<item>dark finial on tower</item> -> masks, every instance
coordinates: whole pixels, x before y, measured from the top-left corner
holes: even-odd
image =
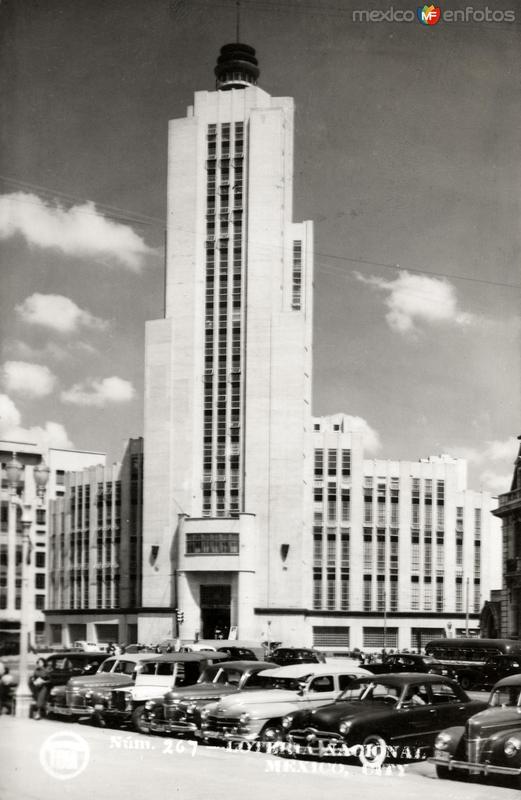
[[[256,84],[260,73],[254,48],[240,42],[240,0],[236,1],[236,43],[224,45],[221,49],[215,69],[216,81],[216,88],[220,90],[239,89]]]

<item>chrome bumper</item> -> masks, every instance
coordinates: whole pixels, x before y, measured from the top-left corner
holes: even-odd
[[[453,759],[448,759],[434,755],[429,761],[434,764],[445,767],[450,771],[454,771],[458,770],[466,772],[472,775],[484,775],[495,774],[511,776],[517,776],[521,775],[521,768],[506,767],[487,763],[489,762],[481,763],[460,761]]]

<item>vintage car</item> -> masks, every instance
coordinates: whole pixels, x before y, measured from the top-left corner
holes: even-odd
[[[468,665],[465,667],[459,667],[457,678],[463,688],[490,689],[501,679],[510,675],[521,674],[521,655],[517,653],[515,654],[500,654],[489,656],[483,664]]]
[[[83,675],[92,675],[97,671],[100,665],[107,657],[106,653],[96,652],[63,651],[49,656],[44,659],[47,672],[47,677],[48,687],[50,692],[56,686],[64,685],[72,677]]]
[[[237,692],[259,687],[264,685],[264,678],[259,678],[259,673],[273,666],[268,663],[255,660],[241,660],[237,661],[229,661],[207,667],[193,686],[178,689],[167,693],[160,699],[146,702],[144,720],[152,733],[195,734],[200,727],[200,711],[208,703]]]
[[[364,667],[374,674],[382,674],[408,672],[413,672],[430,673],[453,677],[452,672],[447,666],[431,656],[424,656],[419,654],[405,653],[395,653],[387,657],[384,662],[369,664],[363,664]]]
[[[197,653],[173,653],[153,656],[149,656],[143,660],[140,671],[137,675],[133,686],[113,689],[111,693],[93,706],[104,724],[117,727],[125,723],[131,723],[134,729],[142,733],[149,733],[149,727],[144,717],[146,701],[164,696],[168,691],[178,687],[193,686],[207,666],[226,660],[226,655],[210,651]]]
[[[471,776],[503,775],[512,777],[518,788],[521,788],[521,675],[515,675],[502,679],[493,687],[487,708],[469,718],[464,725],[448,727],[436,737],[433,761],[436,766],[436,771],[439,778],[456,780]]]
[[[145,658],[150,658],[150,654],[126,654],[107,658],[103,661],[95,674],[87,674],[80,677],[71,678],[66,685],[56,686],[50,691],[46,709],[48,716],[57,715],[66,717],[77,718],[95,715],[95,706],[108,696],[113,688],[132,685],[141,663]]]
[[[237,741],[252,741],[259,739],[270,742],[279,740],[283,734],[282,723],[283,717],[302,708],[312,708],[330,702],[360,678],[371,674],[362,668],[329,664],[301,663],[284,667],[274,668],[261,672],[258,677],[264,680],[264,689],[239,693],[207,705],[201,711],[201,726],[198,736],[204,740]]]
[[[445,719],[462,724],[471,716],[485,707],[485,702],[471,700],[456,682],[441,676],[425,673],[400,673],[361,679],[356,687],[347,688],[335,702],[321,707],[297,711],[286,716],[282,722],[287,743],[299,751],[323,757],[356,757],[363,765],[379,767],[388,758],[404,759],[419,758],[431,750],[436,734],[446,726]]]
[[[325,657],[319,652],[309,648],[285,647],[277,647],[271,654],[268,660],[273,663],[279,666],[287,666],[295,664],[308,663],[324,663]]]

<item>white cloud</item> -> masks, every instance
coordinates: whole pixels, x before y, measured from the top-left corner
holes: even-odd
[[[363,434],[364,450],[368,453],[373,453],[379,450],[381,446],[380,438],[377,432],[369,425],[365,419],[357,416],[343,415],[344,425],[344,431],[359,432]]]
[[[414,332],[420,322],[431,324],[451,324],[463,327],[473,322],[476,318],[471,314],[464,312],[459,308],[455,288],[446,280],[401,271],[394,281],[376,277],[367,278],[359,273],[355,273],[358,280],[388,294],[384,300],[388,310],[386,318],[390,328],[400,333]]]
[[[28,297],[20,304],[15,307],[22,319],[29,324],[38,325],[52,329],[60,333],[73,333],[81,327],[102,330],[106,328],[108,323],[76,305],[70,298],[60,295],[34,293]]]
[[[483,489],[495,495],[507,492],[509,492],[512,481],[512,473],[508,474],[500,474],[490,470],[486,470],[480,475],[480,479]]]
[[[62,392],[61,397],[63,402],[81,406],[88,406],[103,407],[109,404],[115,404],[129,402],[134,397],[135,391],[130,382],[116,376],[113,376],[99,381],[93,380],[89,382],[76,384],[66,391]]]
[[[21,425],[21,414],[11,399],[6,394],[0,394],[0,438],[15,441],[33,442],[44,450],[53,447],[70,449],[74,447],[63,425],[49,420],[42,426],[35,426],[27,428]]]
[[[95,347],[88,343],[83,341],[75,341],[71,340],[60,344],[52,341],[45,342],[41,347],[34,347],[21,340],[9,340],[5,342],[4,351],[12,357],[25,360],[31,360],[37,362],[43,362],[51,360],[61,362],[75,358],[79,355],[84,356],[97,355],[98,352]]]
[[[448,450],[456,456],[465,459],[470,463],[478,466],[492,462],[507,461],[513,465],[518,451],[518,446],[515,439],[511,438],[503,441],[497,440],[485,441],[481,449],[463,446],[456,446]]]
[[[56,377],[47,366],[21,361],[6,361],[3,366],[3,380],[7,391],[23,393],[24,395],[34,397],[43,397],[51,394],[56,383]]]
[[[17,192],[0,196],[0,239],[6,239],[20,233],[30,245],[42,248],[50,248],[58,250],[67,255],[90,258],[103,257],[111,259],[134,271],[141,269],[144,257],[154,252],[130,226],[105,218],[96,208],[93,202],[88,202],[68,208],[48,204],[36,195],[22,192]]]

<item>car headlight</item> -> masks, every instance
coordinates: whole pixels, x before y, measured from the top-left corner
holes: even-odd
[[[186,707],[186,713],[191,714],[195,713],[194,712],[197,708],[197,703],[195,702],[190,702]]]
[[[132,694],[130,691],[126,691],[124,694],[124,698],[126,703],[128,703],[132,701]]]
[[[521,749],[521,739],[517,736],[510,736],[506,741],[504,745],[504,753],[510,757],[516,755]]]
[[[352,720],[347,720],[349,721],[345,721],[340,724],[339,729],[340,734],[344,735],[348,733],[352,725]]]
[[[445,732],[442,732],[437,735],[434,745],[435,749],[441,749],[439,750],[447,749],[448,745],[452,740],[451,735]]]
[[[55,697],[58,693],[57,688],[52,688],[50,692],[50,696]]]
[[[84,695],[85,700],[87,701],[92,699],[94,692],[92,691],[86,691]]]
[[[147,711],[151,711],[155,706],[155,701],[153,700],[148,700],[145,704],[145,708]]]
[[[282,728],[287,729],[291,728],[293,721],[293,715],[286,715],[282,720]]]
[[[201,712],[201,720],[206,720],[210,714],[210,709],[206,707],[204,707]]]
[[[244,712],[240,717],[239,721],[241,725],[246,724],[251,720],[251,716],[248,712]]]

